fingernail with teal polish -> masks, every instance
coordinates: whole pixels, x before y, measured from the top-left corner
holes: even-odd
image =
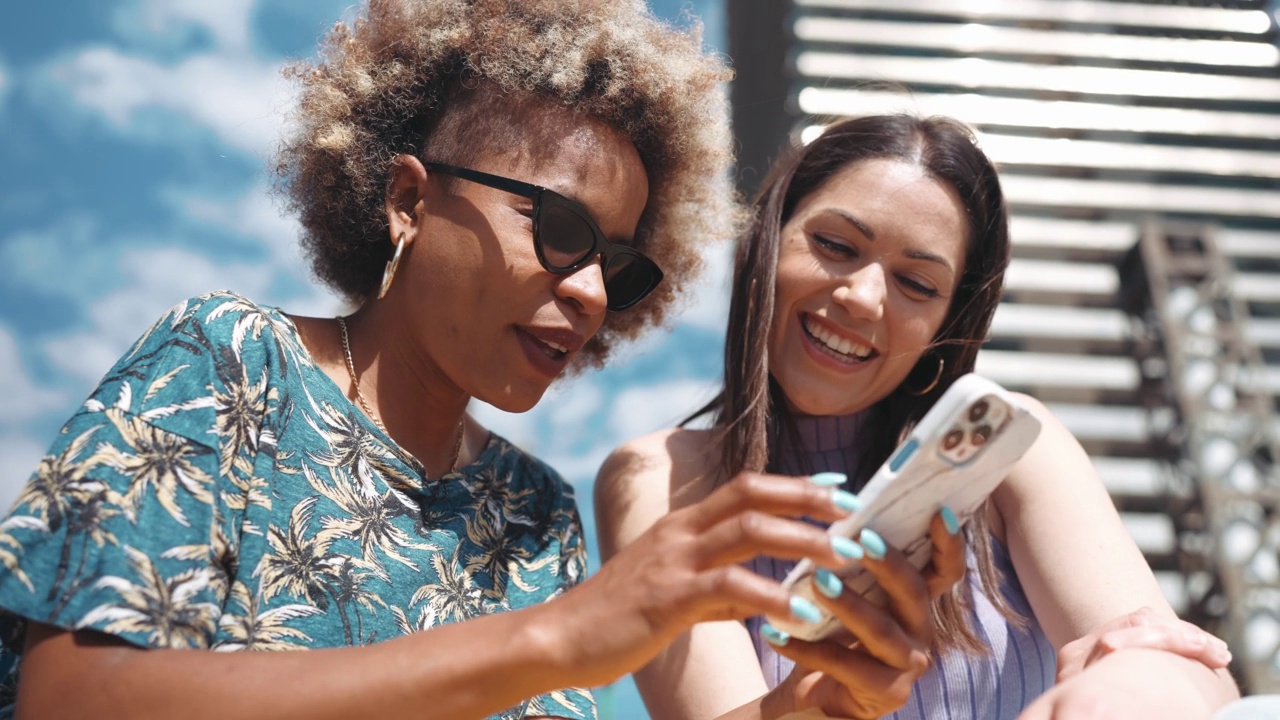
[[[825,596],[833,599],[839,596],[843,589],[843,582],[833,573],[824,569],[818,569],[815,574],[815,584],[819,591]]]
[[[822,472],[810,476],[809,481],[816,485],[824,487],[836,487],[842,485],[848,480],[846,474],[835,472]]]
[[[767,642],[775,646],[781,647],[786,645],[790,639],[790,635],[783,631],[778,630],[768,623],[763,623],[760,628],[760,632]]]
[[[831,543],[835,552],[840,556],[846,559],[853,560],[861,559],[864,555],[864,550],[859,544],[849,539],[842,536],[831,536]]]
[[[820,609],[814,604],[805,598],[797,596],[792,596],[790,602],[790,608],[793,616],[798,619],[807,623],[816,623],[820,621],[822,616]]]
[[[856,495],[840,489],[833,489],[832,494],[833,504],[838,508],[844,512],[851,513],[862,509],[862,502]]]
[[[887,546],[881,537],[873,530],[866,528],[861,531],[859,541],[865,550],[868,556],[874,559],[880,559],[884,557],[887,551]]]
[[[940,511],[945,528],[949,534],[954,535],[958,533],[960,528],[958,519],[952,510],[948,506],[943,506]]]

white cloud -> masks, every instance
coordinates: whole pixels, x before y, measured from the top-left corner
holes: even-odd
[[[0,397],[4,398],[0,406],[0,513],[8,509],[44,453],[45,446],[30,435],[30,427],[41,425],[41,420],[54,413],[63,412],[74,403],[73,394],[40,386],[28,373],[23,363],[15,333],[6,325],[0,322]]]
[[[286,128],[284,109],[293,105],[291,85],[280,75],[280,65],[265,62],[247,53],[209,53],[191,56],[171,65],[104,46],[88,47],[70,58],[56,63],[47,71],[50,80],[65,89],[75,103],[100,116],[120,132],[142,136],[147,134],[140,115],[147,110],[168,111],[212,132],[227,146],[261,158],[269,157]],[[163,137],[178,141],[182,135],[167,133]]]
[[[711,400],[719,390],[718,380],[679,379],[629,387],[616,395],[613,401],[609,417],[609,430],[616,444],[659,430],[675,426],[679,421]]]
[[[704,271],[699,280],[688,293],[688,298],[679,317],[679,323],[722,334],[727,323],[733,268],[733,249],[730,243],[721,243],[707,247],[703,252]]]
[[[28,421],[50,411],[65,407],[70,400],[67,394],[38,386],[25,370],[15,336],[6,325],[0,323],[0,396],[5,400],[0,406],[0,424],[15,424]]]
[[[4,513],[11,507],[21,488],[36,468],[46,449],[46,445],[18,431],[0,433],[0,513]]]
[[[123,282],[116,290],[102,294],[86,306],[88,329],[48,340],[42,346],[50,363],[78,379],[86,393],[128,348],[132,342],[166,310],[185,298],[218,289],[231,289],[253,299],[264,298],[274,273],[271,267],[256,263],[218,264],[204,255],[178,248],[132,248],[123,252],[118,263],[118,271]]]
[[[285,110],[294,106],[295,94],[290,83],[280,76],[281,64],[261,57],[250,47],[255,0],[131,0],[115,13],[116,43],[86,46],[42,68],[35,86],[62,95],[89,115],[100,117],[118,132],[144,141],[174,144],[187,143],[187,135],[167,123],[157,126],[154,110],[184,118],[194,127],[212,131],[228,148],[265,159],[271,155],[285,128]],[[198,46],[189,42],[191,31],[200,31],[212,41]]]
[[[250,38],[250,26],[255,0],[219,0],[213,3],[206,0],[142,0],[122,7],[116,18],[116,26],[123,34],[134,36],[144,33],[160,38],[173,37],[190,28],[198,28],[207,31],[219,48],[232,51],[248,50]]]
[[[228,199],[214,198],[195,190],[185,191],[171,191],[165,194],[173,205],[193,224],[219,226],[256,241],[271,254],[270,263],[275,274],[292,278],[305,292],[286,296],[273,294],[253,299],[280,305],[288,303],[287,310],[298,314],[324,316],[333,315],[341,309],[341,301],[314,282],[309,265],[298,242],[301,230],[298,220],[277,207],[265,184],[252,187],[238,197]]]

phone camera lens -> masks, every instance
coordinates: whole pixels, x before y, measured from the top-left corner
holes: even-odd
[[[984,424],[974,430],[973,432],[971,441],[974,446],[979,447],[985,444],[987,440],[989,440],[992,434],[992,429],[990,425]]]
[[[976,422],[982,419],[986,415],[989,408],[988,402],[985,400],[980,400],[972,405],[969,410],[968,417],[971,422]]]
[[[964,432],[958,429],[953,429],[945,435],[942,444],[944,450],[950,451],[957,447],[962,441],[964,437]]]

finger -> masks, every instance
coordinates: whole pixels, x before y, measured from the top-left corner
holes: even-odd
[[[897,669],[910,671],[918,668],[922,662],[927,666],[927,644],[909,635],[895,618],[887,611],[847,588],[834,573],[820,570],[814,574],[815,599],[830,611],[846,630],[860,642],[863,650],[886,665]]]
[[[687,513],[696,530],[705,530],[730,517],[748,510],[756,510],[779,516],[807,517],[830,522],[847,516],[858,504],[855,497],[837,487],[822,485],[800,478],[746,472],[740,474],[706,498],[681,512]]]
[[[1094,645],[1093,649],[1083,664],[1086,667],[1099,659],[1119,650],[1135,648],[1157,649],[1177,654],[1190,659],[1196,660],[1213,669],[1227,666],[1231,660],[1231,655],[1225,643],[1191,624],[1180,622],[1169,624],[1154,624],[1109,631],[1103,634]]]
[[[698,613],[700,621],[737,620],[759,614],[770,615],[776,617],[795,617],[792,611],[792,595],[779,583],[755,573],[740,565],[726,565],[695,576],[691,590],[699,599],[695,603],[701,606]]]
[[[699,535],[695,542],[694,558],[695,566],[702,569],[742,562],[758,555],[790,559],[809,558],[821,566],[835,568],[847,564],[851,558],[850,551],[860,549],[841,539],[837,539],[818,526],[799,520],[779,517],[755,510],[748,510],[729,517]]]
[[[966,571],[965,542],[957,518],[949,508],[945,507],[933,519],[930,526],[930,537],[933,549],[930,563],[923,573],[930,598],[936,598],[947,592],[951,587],[964,578]]]
[[[907,682],[901,682],[904,674],[900,669],[889,666],[868,655],[833,642],[809,642],[783,636],[780,644],[771,640],[779,653],[793,660],[807,669],[828,674],[846,687],[853,696],[877,695],[888,694],[893,687],[901,690],[900,701],[904,702],[909,694],[912,680],[927,669],[927,657],[917,673],[910,674]]]
[[[1113,618],[1099,626],[1088,634],[1064,645],[1059,651],[1058,658],[1057,682],[1063,682],[1084,669],[1088,663],[1092,662],[1091,654],[1094,650],[1099,638],[1111,631],[1143,626],[1156,621],[1157,616],[1151,608],[1144,606],[1135,611]]]
[[[902,552],[887,545],[873,529],[865,528],[859,538],[859,543],[867,553],[860,566],[873,576],[889,598],[889,611],[896,617],[908,634],[925,641],[926,646],[932,635],[932,625],[929,590],[923,577]]]

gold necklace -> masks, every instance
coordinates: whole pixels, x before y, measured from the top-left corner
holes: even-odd
[[[336,317],[340,332],[346,365],[358,403],[367,415],[384,434],[390,437],[389,433],[377,414],[372,409],[361,392],[350,348],[348,332],[344,316]],[[456,471],[460,455],[464,432],[465,415],[459,420],[449,471],[450,473]]]

